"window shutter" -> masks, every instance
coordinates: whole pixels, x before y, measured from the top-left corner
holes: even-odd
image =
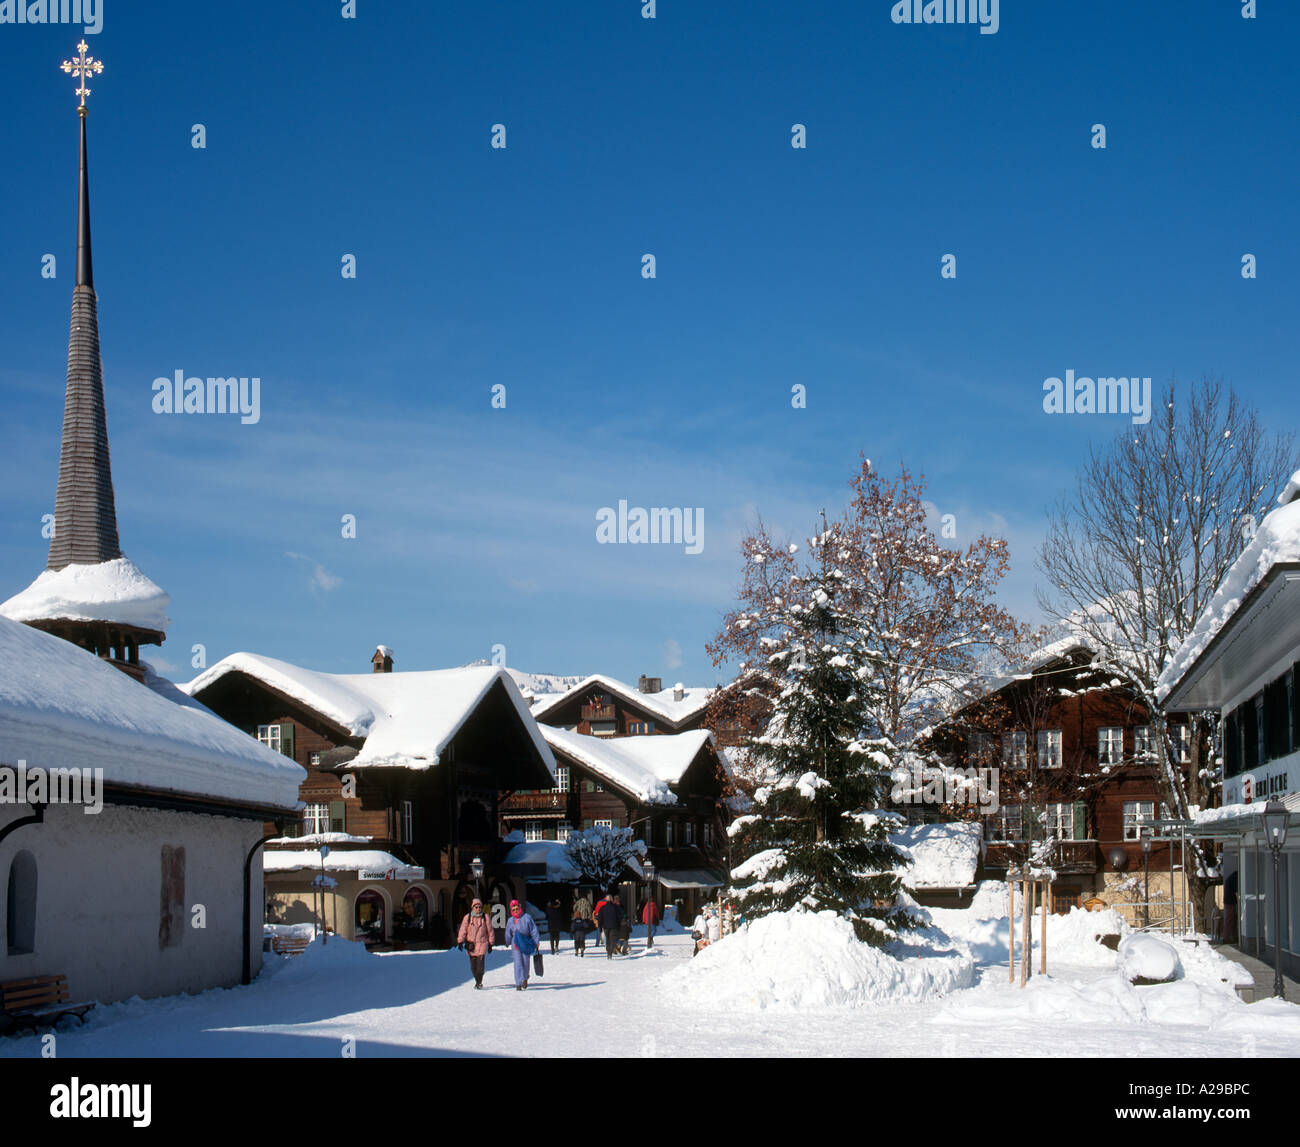
[[[591,829],[594,825],[594,820],[590,818],[586,818],[583,822],[583,826],[584,830]]]
[[[281,752],[290,758],[294,758],[294,727],[292,723],[287,722],[280,725],[281,733]]]
[[[345,801],[339,800],[329,802],[330,832],[346,832],[345,823],[346,819],[345,812]]]
[[[1073,806],[1074,840],[1081,840],[1087,839],[1086,808],[1085,803],[1081,801],[1076,801]]]

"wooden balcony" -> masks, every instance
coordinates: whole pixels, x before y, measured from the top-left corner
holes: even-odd
[[[580,720],[585,721],[616,721],[616,706],[611,703],[606,705],[597,705],[583,704],[580,709]]]
[[[570,796],[568,792],[544,790],[540,791],[520,792],[511,794],[502,801],[501,808],[503,812],[522,811],[557,811],[562,812],[567,810]]]
[[[1100,853],[1097,841],[1093,840],[1057,841],[1048,865],[1061,874],[1087,874],[1097,872],[1101,865]],[[1028,854],[1029,845],[1023,841],[992,841],[986,843],[984,864],[986,868],[1000,870],[1019,866]]]

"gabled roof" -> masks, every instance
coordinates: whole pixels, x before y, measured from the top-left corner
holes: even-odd
[[[554,759],[510,674],[503,668],[489,666],[393,673],[341,674],[323,673],[260,655],[239,652],[221,660],[182,688],[194,697],[231,674],[242,674],[294,700],[355,737],[364,738],[364,744],[348,768],[382,766],[424,769],[436,766],[448,745],[492,688],[500,683],[541,759],[553,773]]]
[[[605,738],[585,735],[541,724],[541,732],[554,751],[580,764],[641,802],[647,804],[676,804],[677,798],[668,786],[678,783],[704,746],[713,742],[713,735],[707,730],[694,730],[678,734],[662,734],[616,738]]]
[[[28,769],[102,768],[104,783],[293,811],[299,807],[298,787],[307,774],[300,766],[241,732],[166,681],[150,674],[143,685],[100,659],[62,639],[8,619],[0,617],[0,764],[14,768],[21,759]]]
[[[606,675],[596,674],[586,678],[562,694],[544,696],[534,703],[532,712],[540,721],[575,699],[597,690],[610,692],[627,704],[638,707],[673,726],[679,726],[705,710],[713,691],[712,687],[683,687],[683,697],[680,701],[673,698],[677,686],[653,693],[643,693],[631,685]]]

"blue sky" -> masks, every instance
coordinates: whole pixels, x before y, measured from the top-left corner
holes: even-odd
[[[1078,460],[1127,424],[1123,417],[1043,414],[1042,380],[1059,375],[1225,376],[1279,428],[1296,428],[1297,294],[1295,8],[1271,3],[1250,21],[1231,0],[1141,5],[1002,2],[997,35],[962,26],[894,26],[884,0],[795,4],[659,0],[656,20],[641,19],[641,2],[359,4],[352,20],[335,0],[206,6],[199,20],[104,0],[103,32],[87,40],[107,70],[91,84],[92,216],[110,434],[123,549],[173,596],[170,637],[155,661],[185,680],[195,642],[213,659],[242,648],[332,671],[364,671],[376,642],[394,646],[399,670],[463,664],[504,644],[510,665],[536,671],[716,681],[703,649],[739,584],[738,538],[757,516],[802,539],[821,506],[842,507],[860,450],[889,472],[901,461],[925,475],[937,510],[956,515],[959,544],[986,530],[1009,538],[1013,559],[1002,602],[1033,619],[1034,555],[1051,501],[1071,487]],[[0,155],[0,412],[0,598],[25,587],[46,562],[40,520],[54,501],[74,255],[77,133],[73,84],[56,66],[75,52],[78,29],[0,24]],[[260,377],[262,419],[154,414],[152,381],[175,373]],[[618,504],[703,507],[705,547],[596,544],[596,511]],[[957,255],[957,279],[939,277],[943,254]],[[1257,280],[1240,277],[1245,252],[1259,259]],[[790,147],[792,124],[806,124],[807,149]],[[1092,124],[1106,124],[1107,149],[1090,147]],[[792,385],[807,386],[807,409],[791,408]],[[57,278],[40,277],[44,253],[58,257]],[[506,125],[506,149],[490,148],[493,124]],[[642,254],[655,254],[657,278],[641,278]],[[342,515],[356,514],[357,538],[342,538]],[[493,385],[506,386],[506,409],[490,407]],[[358,258],[354,281],[339,274],[347,253]]]

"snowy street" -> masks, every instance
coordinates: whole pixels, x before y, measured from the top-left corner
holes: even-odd
[[[821,1010],[788,1011],[696,1008],[661,982],[665,975],[690,963],[691,940],[682,934],[658,936],[650,954],[639,937],[630,956],[609,961],[600,949],[576,959],[567,936],[558,957],[546,956],[546,975],[523,993],[514,991],[508,951],[498,948],[490,955],[484,991],[473,991],[466,957],[459,951],[372,955],[342,940],[292,958],[270,957],[262,976],[249,987],[98,1007],[83,1030],[66,1023],[58,1035],[58,1057],[335,1057],[351,1037],[358,1057],[417,1056],[912,1057],[1292,1057],[1300,1055],[1300,1007],[1268,1000],[1246,1006],[1229,997],[1209,1008],[1191,980],[1132,991],[1151,993],[1178,989],[1160,1023],[1145,1017],[1117,1019],[1114,965],[1102,957],[1086,964],[1054,966],[1051,977],[1035,978],[1025,990],[1007,984],[1006,966],[992,960],[1001,920],[988,931],[974,986],[943,998]],[[38,1037],[0,1040],[0,1057],[40,1056]]]

